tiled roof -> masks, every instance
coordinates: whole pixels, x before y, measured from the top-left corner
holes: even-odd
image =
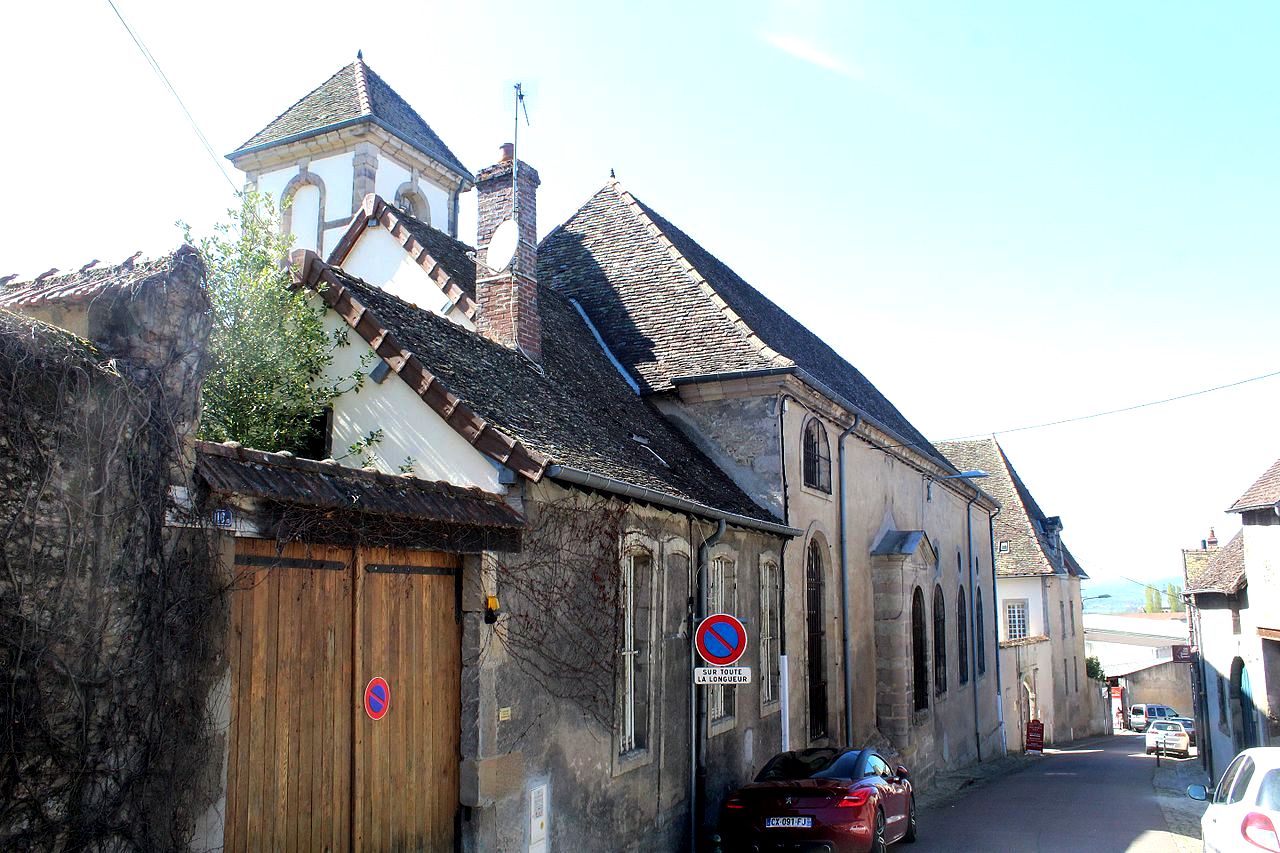
[[[1188,589],[1200,579],[1218,550],[1216,547],[1212,549],[1183,549],[1184,583]]]
[[[1243,534],[1242,529],[1224,546],[1213,552],[1212,557],[1194,575],[1188,571],[1185,592],[1192,593],[1215,592],[1230,594],[1237,592],[1246,585]]]
[[[1280,501],[1280,460],[1277,460],[1227,511],[1229,512],[1243,512],[1255,509],[1269,509]]]
[[[416,111],[359,58],[339,71],[284,112],[232,153],[231,158],[243,152],[285,140],[313,135],[364,118],[373,121],[456,173],[471,180],[471,174]]]
[[[679,377],[784,367],[799,367],[861,410],[867,416],[938,462],[943,458],[870,381],[817,336],[777,306],[683,232],[611,181],[543,241],[539,249],[538,278],[580,302],[612,351],[646,392],[668,391]]]
[[[400,369],[400,376],[411,384],[438,387],[434,394],[455,399],[440,411],[468,410],[464,431],[499,433],[536,468],[525,473],[537,477],[552,463],[631,484],[755,520],[776,524],[778,520],[746,495],[646,401],[636,396],[613,368],[578,313],[564,297],[543,286],[538,295],[544,335],[541,365],[515,352],[331,267],[337,287],[330,286],[323,295],[338,312],[358,316],[356,330],[378,340],[377,351],[398,364],[420,362],[421,368]],[[429,378],[420,380],[415,371],[425,371]],[[317,260],[309,269],[322,267]]]
[[[522,516],[495,496],[482,491],[409,477],[395,476],[221,444],[198,441],[196,448],[196,473],[213,493],[253,497],[316,509],[399,518],[409,522],[463,528],[489,528],[504,531],[517,531],[523,527]]]
[[[461,309],[467,317],[474,319],[478,311],[475,301],[475,272],[474,249],[466,244],[408,214],[375,194],[369,194],[353,217],[348,229],[330,254],[327,263],[340,267],[364,232],[370,219],[377,220],[441,289],[442,293]]]
[[[166,277],[175,266],[191,263],[200,263],[197,249],[184,245],[172,253],[153,260],[138,260],[138,254],[119,264],[108,266],[87,266],[74,273],[44,277],[34,281],[12,283],[0,289],[0,306],[14,310],[55,302],[61,305],[83,305],[109,294],[122,292],[155,277]]]
[[[996,554],[997,575],[1005,576],[1050,575],[1059,574],[1055,564],[1050,539],[1045,530],[1047,518],[995,439],[991,438],[972,441],[941,442],[936,446],[960,470],[982,469],[990,475],[982,481],[982,488],[998,500],[1003,508],[995,520],[994,536],[997,543],[1009,542],[1009,552]],[[1063,563],[1067,574],[1085,579],[1087,575],[1063,543]]]

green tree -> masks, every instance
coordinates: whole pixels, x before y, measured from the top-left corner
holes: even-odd
[[[1159,591],[1155,587],[1149,586],[1145,586],[1145,605],[1144,609],[1146,613],[1156,613],[1161,612],[1160,597]]]
[[[1086,670],[1088,678],[1098,680],[1105,680],[1105,675],[1098,656],[1090,656],[1086,658]]]
[[[1170,612],[1184,612],[1185,606],[1182,597],[1182,586],[1172,583],[1168,583],[1166,591]]]
[[[315,443],[317,423],[327,405],[339,395],[360,385],[364,369],[336,380],[324,380],[323,373],[332,362],[335,349],[346,345],[346,336],[338,331],[331,335],[324,330],[324,308],[309,300],[306,290],[292,288],[290,274],[285,264],[290,245],[290,235],[280,233],[277,216],[269,198],[250,191],[241,196],[241,206],[228,211],[228,221],[215,226],[213,235],[194,241],[189,225],[178,223],[187,241],[198,247],[207,267],[212,326],[209,348],[210,364],[202,392],[203,407],[199,437],[215,441],[235,440],[246,446],[264,450],[302,452]]]

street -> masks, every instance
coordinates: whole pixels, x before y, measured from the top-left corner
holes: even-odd
[[[1144,754],[1144,737],[1126,733],[1081,742],[1061,751],[1048,751],[1025,769],[983,783],[942,804],[921,809],[919,817],[921,839],[911,848],[912,853],[931,851],[1062,851],[1170,853],[1200,848],[1198,838],[1188,837],[1194,830],[1196,818],[1189,800],[1185,803],[1171,789],[1198,769],[1197,759],[1163,759],[1158,774],[1155,758]],[[1183,832],[1182,837],[1171,832],[1171,822]],[[1158,795],[1153,780],[1159,782],[1165,796]]]

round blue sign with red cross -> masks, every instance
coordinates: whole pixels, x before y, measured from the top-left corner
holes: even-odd
[[[364,694],[364,708],[368,716],[373,720],[380,720],[388,711],[390,700],[390,691],[387,682],[381,677],[374,677],[367,685]]]
[[[740,659],[746,648],[747,634],[742,622],[732,615],[722,613],[709,616],[700,623],[695,634],[696,647],[703,660],[715,666],[731,666]]]

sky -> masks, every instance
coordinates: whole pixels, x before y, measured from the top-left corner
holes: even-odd
[[[23,5],[7,11],[0,52],[7,82],[0,276],[164,253],[179,243],[179,218],[203,233],[222,217],[242,179],[222,157],[363,50],[365,61],[415,107],[473,172],[492,162],[513,131],[512,84],[523,83],[531,123],[520,128],[521,157],[540,170],[539,232],[545,234],[604,184],[613,168],[624,185],[834,346],[932,440],[995,434],[1045,511],[1063,517],[1064,539],[1093,577],[1146,580],[1180,575],[1182,548],[1196,547],[1213,526],[1224,544],[1240,523],[1224,511],[1280,454],[1280,376],[1137,411],[1038,429],[1017,428],[1158,400],[1278,371],[1280,147],[1280,6],[1273,3],[771,2],[638,3],[494,2],[377,4],[223,1],[216,4],[115,0],[172,83],[218,156],[210,155],[105,0]],[[462,238],[474,229],[474,194],[463,200]]]

